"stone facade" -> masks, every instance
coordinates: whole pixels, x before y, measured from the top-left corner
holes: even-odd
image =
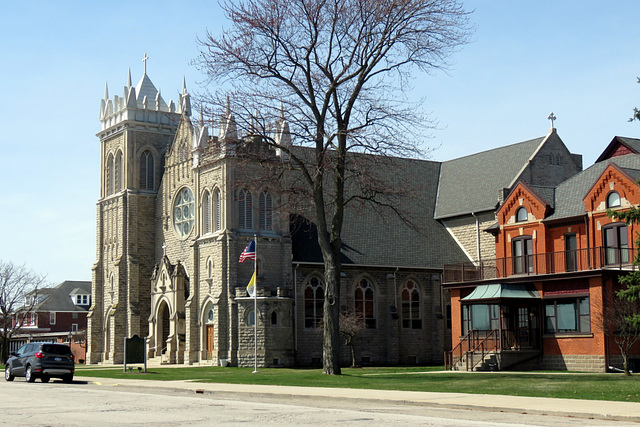
[[[604,355],[544,355],[542,358],[541,369],[550,370],[563,370],[589,372],[606,372],[607,368]]]
[[[321,364],[322,352],[317,313],[310,314],[309,284],[323,281],[322,263],[294,249],[290,218],[277,183],[259,179],[263,165],[246,161],[235,153],[253,146],[251,141],[238,138],[231,112],[221,118],[218,136],[211,136],[207,127],[191,122],[189,94],[184,86],[177,106],[164,101],[146,74],[135,87],[128,81],[123,97],[103,98],[101,109],[101,194],[97,207],[97,248],[92,283],[93,304],[89,315],[87,363],[123,363],[123,338],[135,335],[147,338],[148,357],[164,363],[217,365],[225,361],[234,366],[312,366]],[[406,200],[423,216],[414,223],[428,232],[423,233],[405,225],[377,237],[371,234],[376,214],[362,210],[348,218],[344,226],[362,246],[349,248],[352,261],[343,265],[340,307],[362,312],[367,326],[355,336],[356,364],[442,364],[445,338],[449,342],[440,277],[443,259],[464,260],[453,240],[432,218],[437,181],[438,163],[398,159],[401,171],[411,167],[411,177],[423,176],[429,185],[419,184],[425,194]],[[238,257],[252,240],[257,244],[257,260],[239,263]],[[257,270],[257,298],[247,296],[246,285]],[[285,122],[278,124],[277,140],[289,141]],[[418,263],[408,249],[418,243],[422,248]],[[342,363],[351,364],[350,349],[345,345],[342,350]],[[275,162],[288,161],[283,152],[273,152]],[[391,223],[385,219],[380,226],[389,227]],[[395,174],[384,178],[394,182]]]

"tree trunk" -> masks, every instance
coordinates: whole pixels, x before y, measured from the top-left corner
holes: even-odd
[[[0,338],[0,360],[1,360],[3,364],[7,361],[9,354],[9,340],[5,335],[1,335]]]
[[[631,374],[628,367],[628,357],[627,353],[623,351],[621,353],[623,361],[623,365],[624,373],[625,376],[630,376]]]
[[[340,267],[330,259],[325,261],[325,294],[324,313],[323,320],[324,324],[323,345],[323,373],[330,375],[341,375],[340,358],[341,341],[339,324],[340,306]]]

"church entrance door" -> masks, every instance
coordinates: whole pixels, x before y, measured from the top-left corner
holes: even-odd
[[[167,340],[169,339],[170,331],[170,318],[169,309],[166,303],[164,303],[160,311],[162,337],[161,344],[162,347],[161,354],[165,353],[167,349]]]
[[[207,352],[207,359],[211,361],[213,353],[214,347],[214,325],[210,324],[206,324],[207,334],[207,346],[206,344]]]

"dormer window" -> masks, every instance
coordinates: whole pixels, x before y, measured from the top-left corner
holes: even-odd
[[[72,295],[72,302],[76,305],[81,305],[86,306],[90,305],[89,303],[90,299],[90,295],[86,294],[75,294],[77,295]]]
[[[526,208],[524,207],[520,207],[516,212],[516,222],[524,222],[528,220],[528,213]]]
[[[615,191],[613,191],[607,195],[606,204],[607,208],[611,208],[620,207],[621,205],[621,201],[620,194]]]

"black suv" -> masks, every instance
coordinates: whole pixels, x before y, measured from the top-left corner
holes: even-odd
[[[60,378],[65,382],[72,382],[75,369],[74,357],[68,345],[63,344],[35,342],[23,345],[17,352],[12,352],[10,357],[7,361],[5,368],[5,381],[13,381],[15,376],[24,375],[27,382],[34,382],[36,378],[40,377],[42,382],[48,382],[51,377]]]

